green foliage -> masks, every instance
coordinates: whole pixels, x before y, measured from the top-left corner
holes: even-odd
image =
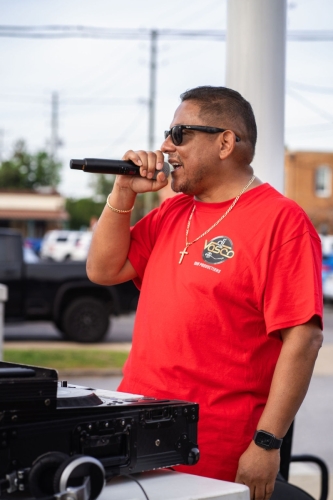
[[[73,199],[69,198],[66,202],[66,209],[69,214],[69,228],[74,230],[91,227],[91,221],[99,218],[105,206],[107,197],[112,190],[115,178],[115,175],[106,175],[101,174],[97,175],[92,175],[90,186],[94,192],[94,198]],[[135,223],[142,218],[145,213],[144,206],[144,195],[139,194],[136,199],[135,206],[131,216],[131,224]],[[157,196],[154,192],[153,196],[158,200]]]
[[[60,180],[60,173],[61,163],[55,161],[46,151],[41,150],[34,154],[29,153],[26,144],[22,139],[15,144],[13,153],[11,157],[0,165],[0,187],[12,189],[36,189],[42,186],[49,186],[56,187]]]
[[[104,349],[81,349],[77,347],[74,349],[32,349],[4,349],[4,361],[29,365],[49,367],[56,369],[84,368],[97,369],[118,369],[122,368],[128,356],[128,352],[122,351],[112,351]]]
[[[91,198],[73,199],[69,197],[66,201],[66,209],[69,214],[69,221],[68,228],[74,230],[79,230],[85,228],[91,228],[92,230],[91,224],[94,220],[98,220],[105,206],[107,195],[100,203]],[[142,195],[138,195],[131,218],[131,224],[135,223],[143,217],[144,213],[143,201],[144,200]]]
[[[66,200],[66,209],[69,214],[69,229],[80,229],[84,227],[90,227],[91,220],[99,217],[104,207],[105,201],[101,202],[97,202],[90,198],[84,198],[76,200],[71,198]]]
[[[113,175],[107,175],[102,174],[98,175],[92,175],[91,186],[93,188],[94,192],[97,196],[99,196],[104,199],[107,197],[112,190],[115,178],[115,176]]]

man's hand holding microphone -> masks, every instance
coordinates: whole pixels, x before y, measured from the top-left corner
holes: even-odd
[[[70,165],[70,169],[76,169],[91,173],[112,174],[117,175],[116,184],[123,188],[130,187],[134,193],[142,193],[152,191],[157,191],[167,184],[167,178],[170,172],[170,165],[164,161],[164,157],[162,152],[158,150],[156,152],[136,151],[128,150],[121,160],[110,160],[104,159],[86,158],[82,160],[71,160]],[[143,178],[150,183],[142,182]]]

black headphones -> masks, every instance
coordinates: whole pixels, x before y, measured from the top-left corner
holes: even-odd
[[[61,452],[49,452],[35,459],[28,474],[28,486],[31,493],[36,499],[45,500],[95,500],[101,492],[105,483],[105,472],[102,463],[93,457],[82,455],[77,455],[69,456]]]

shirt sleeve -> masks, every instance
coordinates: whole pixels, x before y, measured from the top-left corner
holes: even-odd
[[[283,328],[288,328],[306,323],[315,315],[319,316],[322,326],[323,308],[321,268],[322,264],[321,245],[320,239],[309,231],[303,234],[293,238],[272,251],[268,266],[263,308],[268,334]]]

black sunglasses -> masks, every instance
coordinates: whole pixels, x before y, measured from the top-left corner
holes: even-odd
[[[183,140],[183,130],[185,129],[190,130],[194,130],[212,134],[226,131],[228,129],[222,129],[222,128],[192,125],[177,125],[168,130],[164,132],[164,138],[167,139],[170,134],[173,144],[177,146],[181,144]],[[236,134],[236,142],[239,142],[241,140]]]

